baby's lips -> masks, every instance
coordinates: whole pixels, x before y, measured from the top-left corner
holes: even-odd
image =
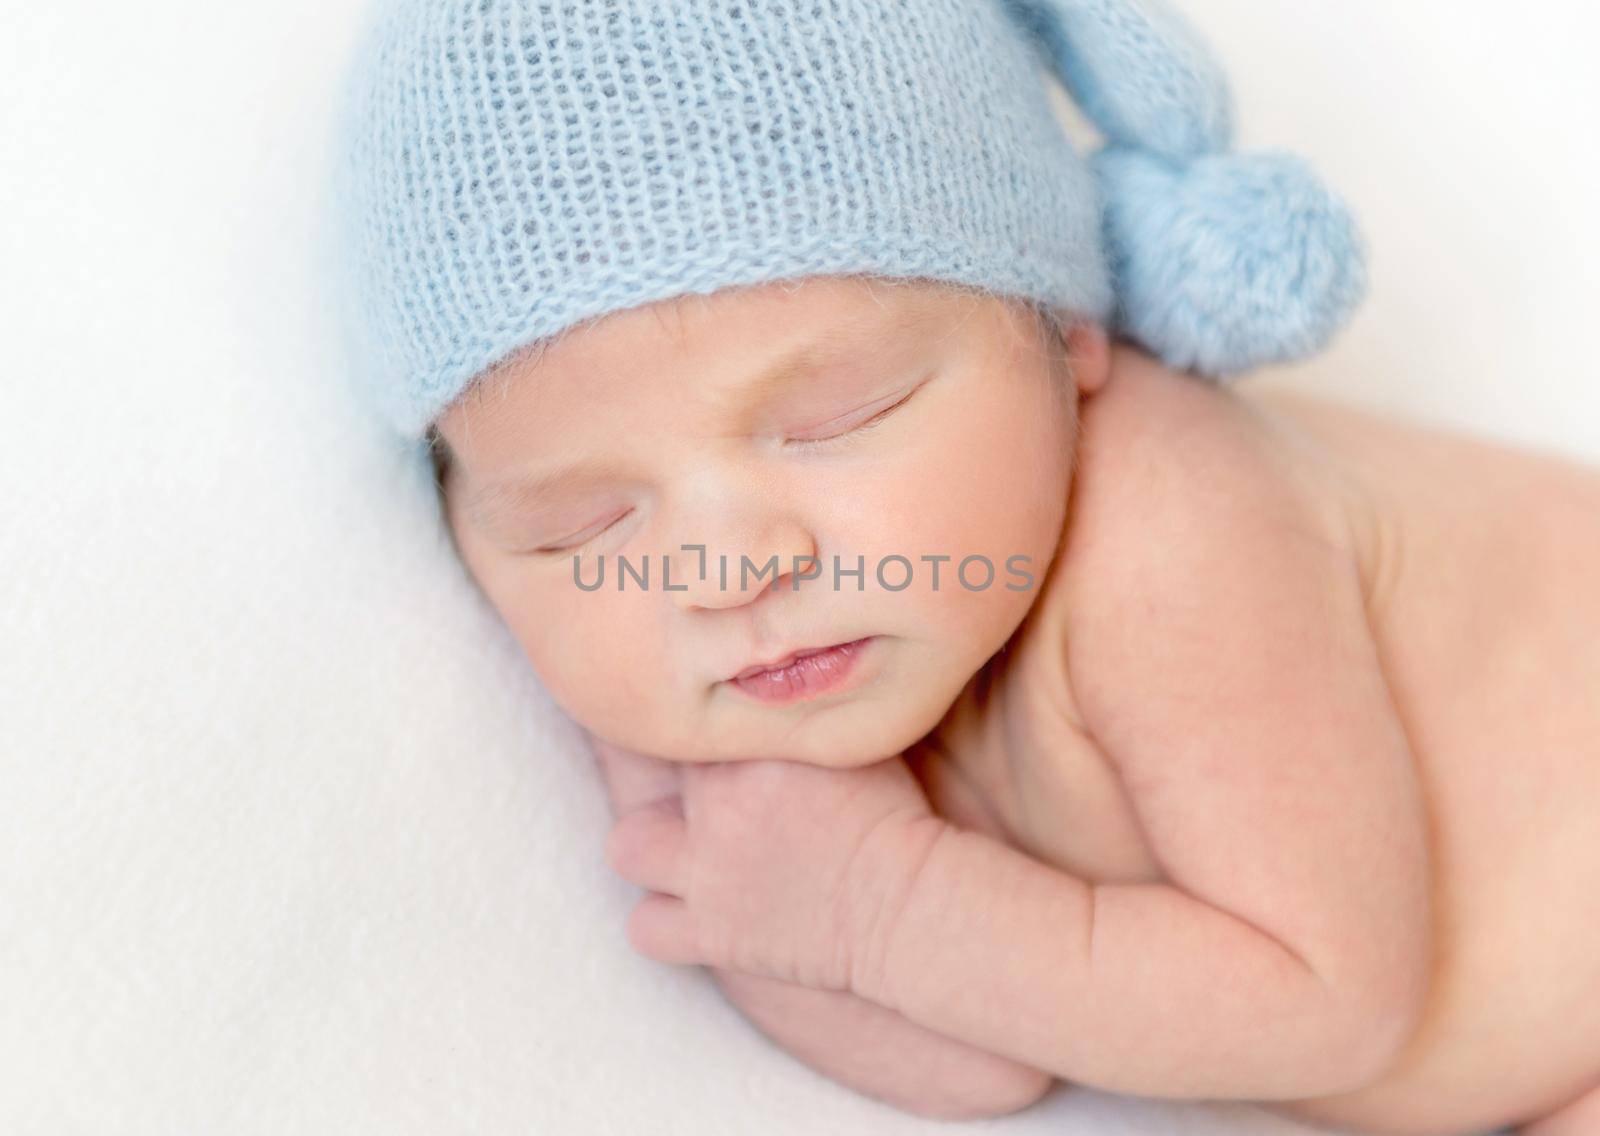
[[[736,680],[750,678],[769,671],[781,670],[799,659],[824,652],[839,644],[829,646],[797,650],[772,663],[751,665],[732,677]]]

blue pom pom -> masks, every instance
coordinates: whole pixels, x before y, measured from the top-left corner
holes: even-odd
[[[1350,211],[1299,157],[1284,151],[1210,154],[1178,165],[1145,151],[1107,147],[1093,157],[1104,205],[1104,231],[1117,293],[1116,330],[1140,342],[1169,365],[1219,380],[1260,365],[1305,357],[1322,349],[1358,307],[1367,287],[1364,243]]]

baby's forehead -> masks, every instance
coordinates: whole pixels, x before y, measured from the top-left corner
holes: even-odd
[[[580,375],[593,381],[646,371],[676,373],[686,380],[713,379],[724,364],[731,367],[788,352],[818,359],[825,355],[877,351],[895,342],[925,342],[933,338],[951,339],[986,331],[995,317],[1021,303],[951,286],[919,282],[866,282],[849,279],[813,279],[799,285],[783,282],[704,295],[690,294],[612,313],[570,327],[559,335],[524,347],[481,377],[478,387],[540,375],[553,378],[550,385]]]
[[[838,337],[857,329],[884,335],[920,332],[944,321],[951,330],[986,307],[1004,303],[1000,299],[951,285],[920,281],[879,281],[848,278],[815,278],[797,282],[777,282],[754,287],[725,289],[709,295],[689,294],[613,313],[570,329],[540,354],[548,358],[570,343],[579,351],[591,348],[641,351],[654,354],[719,347],[748,342],[753,346],[794,337]]]

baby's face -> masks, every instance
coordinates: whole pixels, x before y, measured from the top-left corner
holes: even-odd
[[[970,677],[1007,641],[1037,597],[1063,529],[1075,440],[1078,391],[1059,342],[1038,336],[1025,309],[966,293],[846,278],[818,278],[629,309],[577,330],[538,356],[506,363],[437,422],[454,458],[444,488],[449,522],[462,558],[558,703],[589,731],[619,746],[686,762],[779,758],[847,768],[898,753],[935,726]],[[817,684],[818,668],[801,665],[799,681],[736,682],[746,669],[802,651],[861,640],[841,678]],[[1104,377],[1093,359],[1074,368],[1080,387]]]

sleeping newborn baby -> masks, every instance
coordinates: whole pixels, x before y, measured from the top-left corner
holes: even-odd
[[[732,292],[616,314],[498,372],[440,419],[442,489],[458,551],[558,701],[593,735],[622,815],[606,846],[613,866],[648,891],[626,933],[651,958],[710,966],[761,1028],[815,1066],[864,1091],[937,1116],[1018,1109],[1060,1078],[1124,1093],[1266,1100],[1300,1117],[1378,1132],[1457,1132],[1549,1113],[1600,1079],[1600,591],[1600,474],[1550,457],[1420,429],[1282,391],[1201,384],[1083,322],[1058,330],[1049,313],[952,289],[833,278]],[[1594,1132],[1593,1099],[1532,1132]]]
[[[861,1092],[929,1116],[974,1117],[1019,1110],[1059,1081],[1154,1097],[1252,1100],[1306,1120],[1379,1133],[1459,1133],[1515,1123],[1536,1136],[1600,1133],[1600,471],[1534,452],[1442,433],[1231,377],[1321,351],[1365,292],[1364,248],[1349,209],[1292,153],[1232,151],[1232,103],[1214,55],[1165,0],[835,0],[827,5],[713,0],[378,0],[349,81],[334,199],[360,396],[420,462],[435,456],[445,518],[463,562],[558,702],[591,738],[617,816],[604,855],[646,894],[625,923],[629,941],[652,960],[707,967],[758,1028],[812,1066]],[[1080,158],[1050,104],[1054,78],[1102,140]]]

